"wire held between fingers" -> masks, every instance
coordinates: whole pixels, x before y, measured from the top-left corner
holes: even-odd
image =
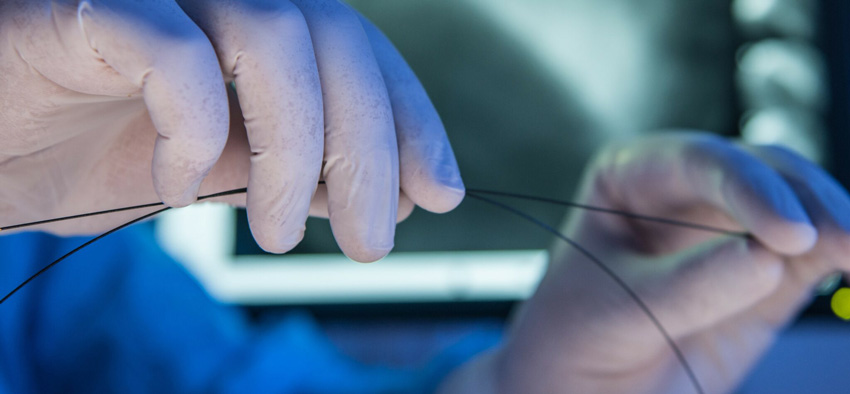
[[[750,237],[749,233],[745,232],[730,230],[698,223],[646,215],[618,209],[609,208],[574,202],[549,198],[516,193],[476,189],[467,189],[467,192],[513,198],[546,203],[591,211],[596,212],[610,214],[628,218],[687,228],[716,233],[724,235],[746,238]]]
[[[696,392],[700,394],[705,393],[694,372],[676,343],[642,299],[612,270],[588,250],[546,223],[512,206],[483,196],[485,194],[540,202],[648,221],[737,237],[751,237],[748,233],[738,232],[700,224],[639,214],[615,209],[522,194],[476,189],[467,189],[467,196],[495,206],[514,214],[551,233],[574,248],[587,258],[622,288],[652,322],[668,344],[691,382]],[[0,305],[39,276],[77,252],[99,240],[126,227],[171,209],[169,206],[139,217],[112,229],[86,242],[45,266],[20,284],[0,300]],[[0,228],[0,231],[27,227],[75,219],[160,206],[164,206],[163,202],[159,202],[93,212],[13,225]],[[246,193],[248,188],[241,188],[211,194],[198,197],[197,202],[214,198]],[[323,180],[318,184],[325,184]]]
[[[640,214],[627,211],[573,202],[523,194],[479,189],[466,189],[470,193],[486,194],[534,201],[620,216],[635,219],[717,233],[724,235],[746,238],[752,236],[748,233],[719,228],[702,224]],[[43,220],[12,225],[1,227],[0,231],[4,231],[88,217],[133,210],[155,207],[165,205],[161,202],[124,207]],[[239,188],[198,197],[197,201],[201,201],[214,198],[246,193],[248,188]],[[318,185],[325,184],[325,181],[319,181]]]
[[[151,203],[104,210],[86,213],[67,216],[30,222],[11,225],[0,228],[0,231],[4,231],[64,221],[102,215],[133,210],[156,207],[166,205],[162,202]],[[247,193],[247,188],[239,188],[205,195],[197,197],[197,202],[215,198]],[[319,181],[318,185],[325,184],[325,181]]]
[[[704,391],[695,373],[675,341],[670,335],[648,306],[626,282],[610,268],[588,250],[573,240],[551,226],[532,216],[512,206],[480,195],[479,191],[467,189],[467,196],[487,203],[514,214],[551,233],[578,251],[587,258],[618,285],[638,306],[651,321],[667,343],[698,394],[704,394]]]
[[[124,228],[157,215],[171,209],[171,207],[164,207],[164,208],[148,213],[118,226],[86,242],[45,266],[22,282],[0,300],[0,306],[21,289],[38,277],[59,263],[82,249],[107,236]],[[148,208],[160,206],[164,206],[164,202],[152,203],[93,212],[25,223],[0,228],[0,231],[33,226],[69,220],[113,213]],[[201,201],[214,198],[246,193],[248,188],[239,188],[210,194],[198,197],[196,201]],[[323,180],[317,184],[324,184]]]
[[[155,203],[151,203],[105,210],[86,213],[55,218],[37,221],[18,224],[2,227],[0,231],[6,230],[10,230],[64,221],[102,215],[140,209],[156,207],[165,205],[162,201]],[[247,188],[240,188],[211,194],[198,197],[197,201],[201,201],[214,198],[245,193],[247,192]]]
[[[522,194],[478,189],[467,189],[467,193],[470,197],[489,202],[522,216],[558,236],[578,249],[583,250],[580,246],[562,236],[553,228],[509,206],[486,198],[479,194],[485,194],[536,201],[626,217],[699,230],[740,237],[750,237],[749,233],[737,232],[700,224],[650,216],[619,210],[578,203]],[[163,206],[162,202],[151,203],[105,210],[18,224],[2,227],[0,231],[5,231],[70,220],[133,210]],[[166,207],[121,225],[85,243],[59,259],[51,263],[22,283],[0,301],[0,304],[31,281],[61,261],[85,247],[116,231],[135,223],[154,216],[170,208]],[[238,188],[197,197],[197,201],[201,201],[221,197],[246,193],[248,188]],[[319,181],[318,185],[325,184],[325,181]],[[601,268],[606,269],[605,265],[600,264]]]

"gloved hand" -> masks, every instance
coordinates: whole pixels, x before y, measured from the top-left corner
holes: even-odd
[[[562,231],[616,272],[643,300],[681,349],[707,394],[732,391],[771,344],[777,333],[810,298],[814,287],[831,272],[850,270],[846,256],[850,253],[850,201],[846,192],[820,168],[783,148],[764,146],[736,146],[715,136],[692,134],[661,134],[632,145],[610,148],[598,157],[585,178],[579,200],[589,204],[750,232],[752,238],[728,236],[592,212],[573,212]],[[549,268],[535,295],[520,310],[504,346],[460,370],[446,386],[444,392],[475,387],[477,392],[574,393],[691,393],[696,391],[661,334],[627,293],[583,255],[559,240]]]
[[[451,149],[435,110],[415,76],[386,38],[353,10],[335,0],[263,0],[50,1],[13,0],[0,3],[0,194],[0,226],[156,201],[177,207],[191,204],[198,195],[247,186],[249,195],[225,200],[247,206],[252,232],[262,248],[282,254],[300,242],[308,212],[328,216],[341,249],[352,259],[369,262],[384,256],[392,247],[396,220],[408,215],[415,204],[433,212],[451,211],[463,198],[464,190]],[[40,229],[64,234],[101,232],[143,212],[130,212],[45,226]],[[230,97],[230,112],[226,84],[232,80],[240,100]],[[314,196],[319,179],[327,181]]]

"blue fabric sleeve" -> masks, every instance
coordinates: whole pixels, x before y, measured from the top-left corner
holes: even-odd
[[[364,393],[429,391],[456,364],[496,341],[476,339],[470,349],[451,351],[423,371],[407,371],[359,364],[341,355],[323,335],[308,316],[295,314],[274,326],[261,329],[249,325],[240,310],[214,302],[188,274],[155,244],[148,224],[126,229],[82,251],[55,267],[0,306],[0,393],[154,393]],[[47,263],[84,242],[88,238],[62,238],[36,233],[0,237],[0,293],[4,294]]]
[[[137,226],[118,233],[73,256],[27,286],[0,307],[0,392],[19,393],[152,393],[365,393],[430,391],[456,365],[499,340],[497,333],[479,336],[451,348],[422,371],[407,371],[359,364],[339,354],[307,315],[294,314],[275,326],[262,329],[250,326],[239,310],[213,302],[197,283],[154,243],[149,226]],[[0,237],[0,293],[5,294],[29,275],[88,238],[60,238],[44,234],[32,233]]]

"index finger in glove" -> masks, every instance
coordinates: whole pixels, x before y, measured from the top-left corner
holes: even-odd
[[[410,198],[417,205],[431,212],[440,213],[448,212],[459,205],[465,194],[465,189],[456,160],[441,120],[421,83],[398,51],[384,34],[368,20],[360,15],[360,20],[369,39],[386,84],[392,107],[399,149],[399,172],[401,188]]]
[[[689,205],[707,205],[719,210],[750,232],[770,249],[783,254],[795,255],[805,252],[815,244],[817,234],[797,196],[781,176],[766,164],[732,144],[716,136],[700,134],[664,134],[649,138],[639,145],[611,151],[600,173],[607,189],[613,190],[620,202],[639,212],[656,213]]]
[[[208,39],[176,3],[165,1],[145,2],[117,1],[106,3],[85,2],[80,6],[79,18],[90,47],[112,68],[143,90],[144,100],[158,134],[152,164],[154,187],[161,200],[171,206],[185,206],[195,201],[201,182],[220,156],[227,138],[229,113],[225,88],[217,57]]]

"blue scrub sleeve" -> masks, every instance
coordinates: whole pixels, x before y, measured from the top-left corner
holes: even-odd
[[[156,245],[149,224],[125,229],[67,259],[0,306],[0,393],[414,393],[431,391],[453,367],[498,341],[497,334],[474,338],[449,350],[423,370],[413,371],[360,364],[339,353],[306,314],[294,314],[273,326],[260,328],[251,325],[239,309],[214,302],[195,280]],[[0,237],[0,293],[5,294],[32,273],[89,238],[60,238],[36,232]]]

